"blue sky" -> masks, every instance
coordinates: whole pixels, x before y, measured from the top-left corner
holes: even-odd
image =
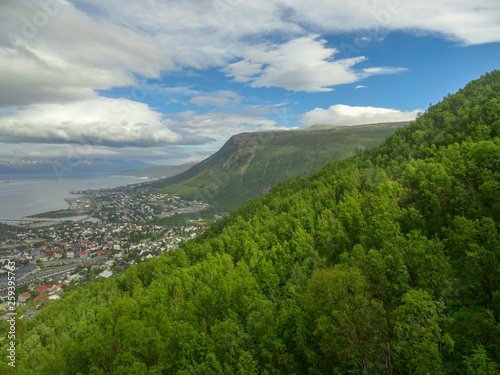
[[[349,125],[387,121],[411,120],[419,112],[488,71],[500,68],[500,2],[492,0],[469,1],[423,0],[417,3],[409,0],[275,0],[246,2],[242,0],[192,0],[186,1],[150,0],[143,2],[46,0],[41,3],[9,0],[0,5],[0,158],[134,158],[157,164],[177,164],[192,160],[200,160],[214,152],[233,134],[249,131],[301,128],[316,124]]]

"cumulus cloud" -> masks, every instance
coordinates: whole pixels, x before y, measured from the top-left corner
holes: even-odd
[[[123,99],[115,99],[100,97],[63,104],[36,104],[20,109],[9,115],[0,117],[0,142],[17,143],[23,142],[36,143],[70,143],[104,145],[117,147],[132,146],[147,147],[181,141],[181,136],[168,129],[160,113],[153,110],[146,104]]]
[[[233,106],[239,104],[240,98],[238,94],[232,92],[224,91],[218,95],[212,96],[199,96],[193,97],[190,101],[190,103],[200,106],[213,106],[221,108],[224,107]]]
[[[328,109],[316,108],[300,116],[300,121],[304,126],[323,125],[357,125],[375,123],[404,121],[411,121],[415,119],[417,115],[422,110],[406,111],[401,111],[394,109],[372,107],[352,106],[338,104],[329,107]]]
[[[359,72],[353,70],[353,66],[367,59],[363,56],[345,59],[334,60],[335,55],[340,51],[334,48],[326,48],[326,40],[318,40],[318,35],[298,38],[278,46],[263,46],[250,48],[244,54],[244,60],[230,65],[224,70],[228,75],[233,77],[238,82],[250,82],[250,87],[269,87],[274,86],[296,91],[317,92],[332,91],[332,86],[355,82],[370,75],[379,74],[389,74],[401,72],[404,68],[378,67],[366,68]]]

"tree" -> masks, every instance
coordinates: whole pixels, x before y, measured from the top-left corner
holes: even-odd
[[[374,366],[378,347],[383,339],[384,319],[384,311],[381,303],[371,297],[367,291],[367,284],[365,279],[357,268],[338,265],[332,268],[315,270],[308,283],[304,296],[305,308],[308,312],[313,322],[313,334],[318,340],[320,356],[324,358],[323,369],[335,367],[342,371],[352,370],[367,373],[368,369]]]
[[[442,361],[442,352],[450,350],[453,346],[454,342],[448,334],[444,333],[441,327],[445,320],[444,313],[444,306],[442,302],[433,301],[429,294],[425,291],[412,289],[403,296],[402,303],[395,311],[394,333],[396,341],[394,349],[396,354],[396,369],[398,373],[403,373],[419,375],[434,374],[440,374],[444,373]]]
[[[471,355],[465,358],[464,363],[466,368],[465,370],[465,374],[470,375],[495,375],[500,374],[499,367],[495,362],[488,358],[486,351],[482,346],[478,345],[477,347]]]

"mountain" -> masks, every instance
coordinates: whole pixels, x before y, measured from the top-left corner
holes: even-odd
[[[16,332],[17,372],[29,374],[125,374],[129,373],[160,374],[498,374],[500,361],[500,145],[500,71],[492,71],[430,108],[412,124],[397,131],[379,146],[343,160],[334,161],[310,176],[295,178],[278,184],[267,194],[230,213],[193,241],[188,241],[175,252],[133,266],[119,276],[69,290],[60,301],[49,303],[33,319],[21,321]],[[11,340],[1,340],[0,350],[7,351]],[[1,362],[3,373],[15,373]]]
[[[174,176],[183,172],[187,170],[196,164],[196,162],[191,162],[180,165],[173,166],[157,165],[150,167],[125,171],[115,174],[121,176],[143,177],[152,178],[165,178]]]
[[[353,126],[314,126],[306,129],[293,131],[275,131],[238,134],[230,138],[218,152],[179,175],[156,182],[152,185],[161,188],[165,192],[188,198],[204,200],[214,205],[216,209],[226,211],[246,202],[250,198],[264,194],[277,183],[291,177],[306,175],[314,172],[332,160],[347,157],[366,148],[380,144],[386,137],[400,128],[409,124],[409,122],[398,122]]]
[[[0,160],[0,174],[9,175],[30,174],[41,175],[59,173],[82,175],[88,175],[111,174],[120,172],[126,170],[150,167],[153,165],[138,160],[128,159],[130,160],[96,158],[92,159],[77,159],[73,160],[63,159],[39,159],[22,158],[24,159]]]

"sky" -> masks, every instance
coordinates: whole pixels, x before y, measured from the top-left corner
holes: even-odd
[[[489,71],[500,68],[500,0],[274,0],[71,0],[1,0],[0,5],[0,159],[88,159],[92,158],[135,159],[155,164],[172,165],[201,160],[218,150],[232,135],[244,132],[305,128],[316,124],[345,125],[410,120],[433,104]]]

